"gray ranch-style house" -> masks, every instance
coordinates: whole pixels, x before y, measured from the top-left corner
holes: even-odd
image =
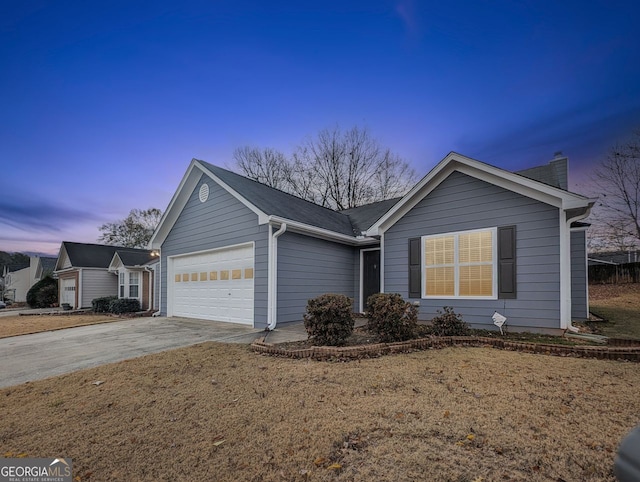
[[[150,250],[96,244],[80,243],[64,241],[61,245],[53,276],[59,280],[59,304],[67,303],[73,308],[91,308],[93,299],[108,296],[117,296],[121,298],[134,298],[139,300],[142,310],[154,310],[159,305],[158,280],[154,273],[159,265],[158,257]]]
[[[452,306],[471,326],[493,328],[492,315],[497,311],[507,317],[507,325],[512,331],[557,332],[571,328],[571,321],[588,317],[586,237],[586,224],[578,222],[588,216],[594,201],[567,190],[567,159],[559,155],[548,165],[513,173],[452,152],[444,158],[405,196],[339,212],[308,202],[211,164],[193,159],[151,240],[150,249],[160,250],[160,310],[162,315],[223,321],[272,329],[279,323],[301,321],[308,299],[327,293],[343,293],[354,300],[354,311],[365,312],[368,295],[378,292],[398,293],[419,307],[419,320],[430,320],[445,306]]]

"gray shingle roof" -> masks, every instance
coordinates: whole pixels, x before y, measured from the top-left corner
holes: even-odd
[[[79,243],[65,241],[63,244],[73,267],[98,268],[108,268],[109,265],[116,251],[124,253],[141,254],[150,252],[149,250],[137,249],[106,245]]]
[[[339,212],[326,208],[250,179],[222,168],[203,161],[198,161],[226,184],[240,194],[248,201],[266,214],[280,217],[333,231],[342,234],[353,236],[360,233],[355,231],[348,216]]]
[[[57,262],[57,258],[51,257],[40,257],[41,266],[42,266],[43,273],[52,273],[55,268],[56,262]]]
[[[347,215],[350,219],[356,234],[360,234],[361,232],[366,230],[370,227],[398,202],[402,198],[392,198],[394,199],[385,200],[345,210],[339,212],[343,214]]]
[[[126,266],[141,266],[152,262],[157,260],[158,258],[151,255],[151,251],[145,250],[118,249],[117,252],[122,262]]]

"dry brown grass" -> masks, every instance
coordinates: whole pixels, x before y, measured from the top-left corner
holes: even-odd
[[[596,329],[600,333],[613,338],[625,338],[640,339],[640,283],[634,284],[604,285],[589,285],[590,311],[606,321],[591,323],[591,327]]]
[[[589,285],[589,297],[590,303],[595,303],[598,305],[604,305],[617,306],[628,305],[640,309],[640,283],[628,283],[630,284]]]
[[[60,456],[73,457],[74,475],[81,480],[101,481],[124,480],[318,481],[333,480],[379,481],[430,480],[613,480],[612,466],[617,445],[625,434],[640,421],[640,372],[637,364],[532,355],[481,348],[448,348],[346,363],[329,363],[266,357],[250,353],[247,346],[208,343],[0,390],[0,455]]]
[[[57,315],[53,316],[43,315],[21,316],[20,315],[0,317],[0,338],[28,334],[73,327],[116,321],[121,321],[121,318],[100,314],[85,314],[81,315]]]

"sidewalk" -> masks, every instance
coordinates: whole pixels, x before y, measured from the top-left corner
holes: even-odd
[[[270,332],[265,332],[265,337],[264,341],[267,343],[273,344],[298,341],[303,341],[308,339],[308,335],[302,321],[297,322],[282,324],[278,324],[274,330]],[[368,319],[364,318],[356,318],[354,327],[358,327],[366,325]]]

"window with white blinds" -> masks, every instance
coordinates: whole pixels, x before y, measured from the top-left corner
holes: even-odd
[[[423,251],[423,298],[476,298],[495,299],[497,295],[497,263],[496,228],[450,233],[444,235],[426,236],[422,237]]]

